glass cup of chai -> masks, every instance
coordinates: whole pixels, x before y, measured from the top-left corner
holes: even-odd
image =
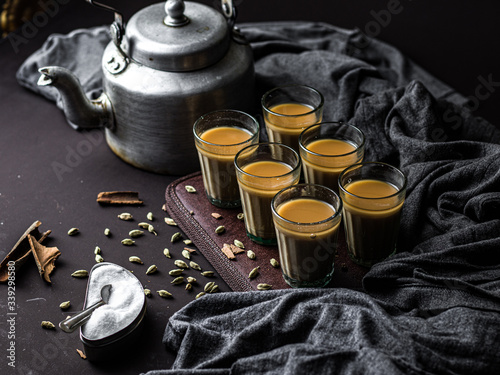
[[[365,138],[363,132],[354,126],[340,122],[324,122],[307,127],[301,134],[299,138],[299,142],[300,154],[302,161],[304,180],[307,183],[324,185],[332,189],[338,194],[338,178],[341,172],[347,167],[353,164],[359,163],[363,160],[365,148]]]
[[[298,183],[301,172],[301,164],[299,155],[291,148],[283,144],[266,142],[248,146],[237,153],[235,160],[236,172],[241,199],[247,236],[256,243],[264,245],[277,245],[277,240],[271,210],[271,201],[278,191],[284,188]]]
[[[374,264],[387,258],[395,253],[400,223],[401,212],[405,198],[407,182],[405,175],[397,168],[388,164],[379,162],[366,162],[353,165],[347,168],[340,174],[338,182],[339,186],[339,194],[343,202],[343,212],[345,233],[349,256],[355,262],[363,266],[370,267]]]
[[[234,164],[235,155],[243,148],[259,141],[259,124],[253,117],[243,112],[234,110],[218,110],[203,115],[196,121],[193,127],[194,138],[200,162],[204,186],[208,199],[213,205],[223,208],[233,208],[241,206],[241,202]]]
[[[342,214],[342,202],[337,193],[331,189],[321,185],[311,184],[297,184],[282,190],[276,194],[272,201],[272,212],[277,235],[281,267],[285,281],[292,287],[324,287],[331,281],[334,271],[334,262],[338,244],[338,233],[340,226]]]
[[[262,96],[261,103],[266,131],[270,142],[282,143],[292,147],[298,154],[299,150],[298,140],[301,133],[305,128],[322,120],[324,100],[323,95],[317,90],[311,87],[303,85],[289,85],[271,89]]]

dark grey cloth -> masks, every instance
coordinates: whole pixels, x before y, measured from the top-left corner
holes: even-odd
[[[469,112],[464,98],[414,64],[392,47],[378,41],[364,39],[360,33],[317,23],[240,24],[254,51],[259,94],[272,87],[290,83],[302,83],[318,88],[325,96],[324,120],[350,120],[366,134],[366,160],[384,161],[401,168],[408,177],[407,199],[404,205],[397,255],[374,266],[363,279],[364,292],[342,289],[314,289],[217,294],[205,296],[191,303],[170,318],[164,334],[165,345],[179,353],[172,369],[153,371],[148,375],[176,374],[499,374],[500,367],[500,130]],[[25,66],[18,72],[30,82],[35,74]],[[49,60],[59,63],[57,53],[51,52]]]

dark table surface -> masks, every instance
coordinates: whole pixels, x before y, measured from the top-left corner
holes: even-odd
[[[28,261],[16,275],[15,282],[16,315],[7,314],[7,287],[0,285],[0,346],[2,354],[0,369],[1,374],[90,373],[138,373],[153,369],[170,368],[176,356],[164,348],[161,339],[167,320],[173,313],[192,300],[195,294],[171,286],[167,273],[170,268],[162,251],[166,247],[179,254],[183,243],[170,244],[170,237],[178,229],[166,225],[162,220],[166,215],[162,210],[166,186],[178,177],[153,174],[132,167],[115,156],[108,147],[100,130],[77,132],[68,126],[61,111],[51,102],[20,87],[15,79],[15,73],[22,62],[42,44],[52,32],[66,33],[76,28],[111,23],[111,14],[96,10],[83,1],[73,0],[60,8],[47,25],[36,28],[29,36],[19,31],[17,35],[24,36],[24,42],[14,47],[12,37],[0,41],[0,258],[4,257],[29,225],[38,220],[42,221],[41,230],[53,230],[46,245],[58,247],[62,254],[57,261],[50,286],[41,279],[33,261]],[[478,103],[476,113],[498,125],[500,117],[495,105],[499,98],[498,89],[494,84],[485,92],[481,78],[500,81],[500,64],[497,45],[499,7],[492,1],[484,1],[474,9],[472,2],[398,2],[400,7],[387,18],[388,1],[373,1],[343,2],[333,5],[331,1],[287,2],[289,8],[285,9],[275,1],[253,1],[234,1],[240,11],[239,22],[296,19],[322,21],[349,28],[357,27],[395,45],[432,73]],[[77,333],[67,334],[60,330],[50,331],[40,328],[40,322],[45,319],[57,323],[69,313],[58,308],[60,303],[69,300],[73,303],[69,312],[81,309],[87,280],[71,278],[71,273],[78,269],[90,269],[94,263],[94,246],[100,246],[105,260],[133,268],[141,282],[152,290],[166,289],[174,291],[175,299],[168,300],[155,296],[149,299],[144,333],[139,340],[135,355],[100,364],[82,360],[75,350],[83,348]],[[113,190],[137,190],[145,203],[139,207],[102,207],[95,202],[98,192]],[[148,212],[154,213],[158,236],[145,236],[132,251],[119,242],[137,222],[146,218]],[[126,20],[137,10],[155,1],[109,2],[122,9]],[[11,345],[14,341],[16,369],[8,367],[4,356]],[[125,211],[132,213],[137,221],[130,223],[117,220],[117,214]],[[139,255],[145,262],[144,266],[128,265],[128,255]],[[151,275],[145,275],[146,266],[155,263],[161,272]],[[197,254],[194,259],[205,269],[212,268],[202,255]],[[76,236],[67,236],[67,230],[77,226],[81,232]],[[217,277],[221,292],[229,292],[227,285]],[[109,239],[102,233],[107,226],[113,234]],[[6,338],[13,326],[15,337],[12,341]],[[14,325],[7,323],[12,316],[16,318]],[[62,173],[56,167],[61,165],[67,166]]]

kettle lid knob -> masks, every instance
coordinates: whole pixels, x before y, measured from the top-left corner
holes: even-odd
[[[165,11],[167,15],[164,19],[164,23],[168,26],[177,27],[185,25],[189,23],[189,19],[184,14],[185,9],[185,5],[183,0],[167,0],[165,4]]]

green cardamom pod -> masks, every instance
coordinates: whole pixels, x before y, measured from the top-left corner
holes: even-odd
[[[196,283],[197,279],[196,281],[196,278],[190,276],[188,277],[187,278],[187,282],[191,284]]]
[[[257,285],[257,289],[260,290],[268,290],[272,288],[272,285],[270,285],[265,283],[261,283]]]
[[[258,275],[260,266],[258,266],[256,267],[250,271],[249,276],[248,274],[248,278],[252,279],[256,277]]]
[[[68,232],[67,234],[70,236],[76,235],[79,231],[79,229],[77,228],[71,228]]]
[[[238,213],[237,218],[239,220],[244,220],[244,213]]]
[[[219,290],[219,286],[216,284],[207,292],[212,293],[214,293],[218,291]]]
[[[160,297],[165,298],[172,298],[173,296],[172,294],[165,290],[160,290],[156,292],[158,293]]]
[[[184,269],[190,268],[189,267],[184,261],[180,260],[175,260],[174,264],[178,267]]]
[[[52,322],[48,321],[42,321],[41,324],[42,328],[47,329],[55,329],[55,325]]]
[[[183,244],[187,245],[191,245],[193,243],[192,240],[188,239],[186,239],[182,241],[185,243]]]
[[[251,250],[248,250],[247,253],[247,257],[250,259],[254,260],[256,258],[256,254]]]
[[[163,252],[164,254],[167,258],[171,258],[171,256],[170,252],[168,248],[165,248]]]
[[[130,256],[129,259],[130,262],[139,264],[143,264],[143,261],[137,256]]]
[[[104,258],[99,254],[96,254],[95,257],[95,261],[98,263],[104,262]]]
[[[186,185],[185,188],[188,193],[196,193],[196,189],[192,186],[190,185]]]
[[[207,277],[212,277],[214,276],[214,272],[212,271],[205,271],[200,273],[202,274],[200,275]]]
[[[133,216],[129,213],[122,213],[118,215],[117,215],[119,219],[123,220],[128,221],[133,219]]]
[[[144,295],[145,293],[146,297],[151,297],[152,295],[151,290],[146,288],[144,290]]]
[[[70,301],[64,301],[66,302],[62,302],[59,306],[60,308],[64,310],[69,308],[70,306]]]
[[[190,265],[191,268],[196,270],[201,271],[201,267],[195,262],[194,261],[190,261],[189,265]]]
[[[270,260],[270,265],[271,263],[272,267],[277,268],[280,266],[278,261],[276,259],[272,258]]]
[[[177,226],[177,224],[172,218],[166,217],[164,220],[167,225],[173,226]]]
[[[215,283],[216,282],[208,282],[204,287],[204,291],[207,292],[208,292],[214,287]]]
[[[131,239],[127,238],[121,241],[122,244],[126,246],[130,246],[135,244],[135,241]]]
[[[144,229],[148,229],[148,228],[150,224],[145,222],[141,222],[137,225],[140,227]]]
[[[99,246],[96,246],[94,252],[95,255],[101,254],[101,250]]]
[[[192,289],[192,285],[191,283],[187,283],[185,287],[185,291],[186,290],[188,291]]]
[[[71,275],[73,277],[79,278],[83,278],[88,277],[88,273],[89,274],[87,270],[76,270],[78,271],[74,271]]]
[[[169,271],[169,275],[174,276],[178,276],[182,274],[183,273],[183,269],[176,269]]]
[[[148,226],[148,230],[151,234],[152,232],[156,237],[157,233],[158,232],[156,232],[154,227],[152,226],[154,225],[150,225]]]
[[[157,267],[156,265],[152,265],[150,266],[149,266],[146,272],[147,275],[153,274],[153,273],[157,272]]]
[[[201,292],[197,294],[195,298],[197,299],[205,295],[207,293],[203,292]]]
[[[111,233],[109,228],[105,228],[104,233],[105,236],[110,236]]]
[[[225,232],[225,227],[222,225],[218,226],[215,230],[215,233],[218,234],[223,234],[221,233]]]
[[[182,235],[180,232],[177,232],[173,234],[171,238],[171,243],[173,243],[181,239]]]
[[[191,258],[190,252],[187,250],[183,250],[182,253],[181,253],[184,258],[189,259]]]
[[[243,243],[240,241],[236,239],[234,241],[234,245],[242,249],[244,249],[245,248]]]
[[[178,276],[180,277],[177,277],[171,281],[171,284],[177,285],[183,283],[184,281],[184,277],[182,276]]]
[[[129,232],[129,236],[133,238],[139,237],[143,235],[145,233],[141,230],[135,229]]]
[[[152,212],[148,212],[147,217],[148,220],[153,221],[154,219],[153,214]]]

